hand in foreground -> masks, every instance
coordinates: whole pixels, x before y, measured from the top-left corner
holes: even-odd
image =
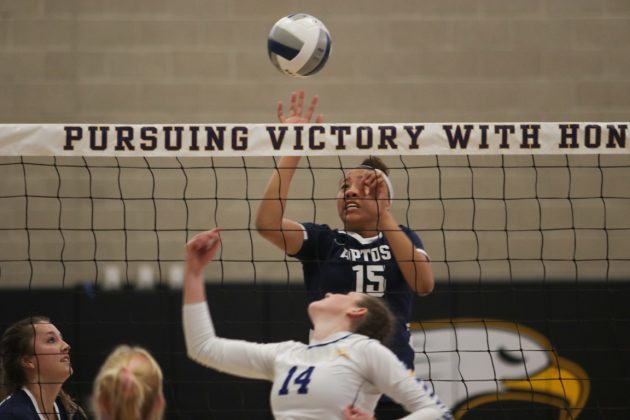
[[[221,244],[220,231],[219,227],[214,229],[197,234],[186,243],[186,259],[187,269],[193,273],[200,273],[205,267],[214,257],[218,250]]]
[[[364,193],[366,197],[370,197],[376,199],[380,201],[388,202],[390,197],[389,196],[390,192],[386,181],[385,180],[385,175],[381,171],[377,170],[367,170],[365,175],[363,179]]]
[[[309,123],[315,111],[319,97],[318,95],[314,95],[306,112],[306,114],[302,115],[305,95],[303,90],[301,90],[298,95],[295,91],[291,93],[289,115],[285,117],[282,100],[278,102],[277,111],[278,120],[282,123],[291,124],[304,124]],[[315,121],[315,123],[323,123],[323,114],[318,114]]]
[[[349,405],[344,408],[343,412],[342,412],[345,420],[371,420],[375,418],[367,412],[355,407]]]
[[[364,195],[365,199],[376,200],[376,207],[365,207],[372,212],[371,216],[377,221],[377,228],[381,229],[386,227],[388,222],[388,216],[391,215],[391,203],[388,186],[383,174],[379,171],[373,170],[368,170],[363,180]]]

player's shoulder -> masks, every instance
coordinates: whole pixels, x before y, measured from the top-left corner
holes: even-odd
[[[330,227],[329,225],[325,224],[321,224],[310,222],[306,223],[300,223],[305,232],[305,240],[311,240],[322,241],[326,243],[332,239],[339,235],[339,231]]]
[[[400,229],[403,231],[403,232],[416,234],[416,232],[412,230],[412,229],[405,225],[401,224],[399,224]]]
[[[305,230],[309,231],[324,232],[334,232],[337,230],[332,229],[329,225],[325,224],[321,224],[313,222],[301,222],[299,223]]]
[[[346,344],[351,346],[354,348],[364,351],[369,351],[374,348],[379,347],[383,347],[383,345],[377,340],[361,334],[354,333],[347,338]]]
[[[418,233],[407,226],[403,225],[399,225],[399,226],[404,233],[416,243],[416,245],[422,248],[422,240],[419,234]]]
[[[275,344],[276,348],[275,350],[277,354],[280,354],[297,350],[301,350],[306,348],[309,346],[303,342],[292,340],[280,342]]]
[[[27,420],[32,418],[36,420],[35,411],[30,400],[24,391],[20,390],[17,390],[0,402],[0,418],[5,419],[14,419]]]
[[[352,334],[352,336],[347,340],[339,344],[339,348],[344,354],[348,354],[349,358],[359,364],[363,370],[372,364],[375,363],[379,364],[384,362],[387,363],[390,359],[397,360],[399,359],[386,347],[378,340],[359,334]]]
[[[366,354],[371,355],[378,355],[384,353],[391,354],[395,356],[391,350],[378,340],[370,337],[355,333],[352,336],[352,340],[348,341],[351,343],[352,347]]]

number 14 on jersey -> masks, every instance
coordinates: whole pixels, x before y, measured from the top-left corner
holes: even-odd
[[[279,395],[289,395],[289,385],[297,385],[297,394],[308,394],[308,386],[311,380],[310,378],[315,367],[311,366],[306,369],[298,374],[292,382],[292,380],[297,370],[298,366],[293,366],[288,372],[287,376],[284,381],[282,386],[279,391]]]

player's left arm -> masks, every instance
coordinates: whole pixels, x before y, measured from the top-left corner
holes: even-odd
[[[367,195],[372,195],[378,202],[376,218],[378,230],[384,234],[405,280],[411,289],[420,295],[426,295],[432,292],[435,282],[433,272],[430,261],[426,253],[416,247],[416,246],[406,233],[402,230],[391,211],[391,204],[387,186],[382,176],[377,170],[367,175],[364,181]]]
[[[435,282],[430,260],[426,254],[419,250],[407,235],[400,227],[391,212],[387,211],[381,214],[379,230],[383,232],[388,241],[399,268],[410,288],[420,295],[426,295],[432,292]]]

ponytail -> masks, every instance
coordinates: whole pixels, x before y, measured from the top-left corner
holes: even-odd
[[[147,351],[137,347],[119,346],[105,361],[95,381],[93,403],[98,419],[107,420],[146,420],[161,419],[163,410],[162,373],[157,363]]]
[[[136,379],[126,367],[119,367],[102,371],[98,379],[98,387],[96,391],[99,396],[100,401],[100,405],[104,414],[103,418],[120,419],[141,419],[142,412],[142,408],[145,398],[144,391],[138,383]]]

